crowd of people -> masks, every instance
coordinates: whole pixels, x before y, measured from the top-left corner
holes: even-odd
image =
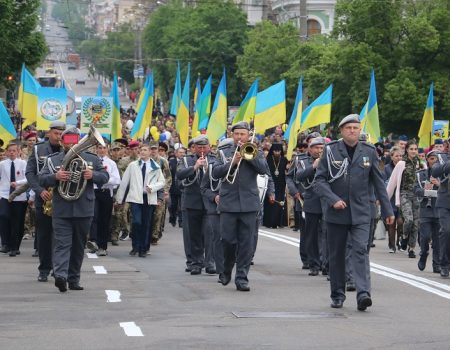
[[[251,126],[245,122],[229,125],[226,137],[217,145],[211,145],[207,137],[201,134],[191,139],[188,145],[181,145],[172,116],[157,116],[153,122],[159,132],[160,140],[133,141],[128,139],[127,123],[136,114],[131,109],[122,111],[123,138],[115,140],[96,140],[83,149],[79,129],[54,121],[47,132],[36,132],[32,127],[22,131],[23,142],[14,141],[2,146],[0,157],[0,214],[1,252],[13,257],[20,254],[21,240],[34,237],[35,256],[39,256],[38,281],[45,282],[52,271],[59,291],[81,290],[80,271],[85,249],[100,256],[107,255],[111,247],[131,241],[130,255],[145,258],[162,237],[168,212],[168,224],[181,228],[186,259],[185,271],[191,274],[218,274],[218,283],[228,285],[236,268],[234,281],[238,291],[250,291],[248,275],[256,250],[259,227],[277,228],[288,227],[300,232],[300,260],[310,276],[325,275],[330,279],[332,307],[342,307],[346,291],[357,291],[358,310],[364,310],[372,304],[370,290],[369,253],[377,227],[388,234],[387,250],[391,253],[406,251],[409,258],[416,258],[417,243],[420,248],[418,268],[424,271],[431,245],[433,251],[432,270],[446,279],[449,274],[449,201],[448,178],[450,163],[447,159],[448,140],[437,139],[429,149],[419,149],[416,142],[403,135],[396,139],[388,138],[373,145],[366,142],[357,114],[346,117],[339,124],[340,140],[332,128],[325,131],[315,130],[300,136],[292,160],[286,158],[287,145],[281,126],[269,130],[249,145]]]

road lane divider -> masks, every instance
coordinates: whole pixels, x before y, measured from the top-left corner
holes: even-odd
[[[116,290],[105,290],[105,292],[107,296],[107,302],[114,303],[123,301],[120,299],[121,295],[120,291]]]
[[[450,286],[431,280],[384,266],[376,263],[371,262],[371,272],[405,283],[415,287],[442,297],[446,299],[450,299],[450,293],[446,293],[445,291],[450,291]],[[292,237],[263,230],[259,230],[259,235],[293,246],[299,247],[299,240]]]
[[[104,266],[93,266],[93,268],[96,274],[107,274],[107,271]]]
[[[124,331],[127,336],[133,337],[140,336],[144,336],[139,326],[136,325],[135,322],[123,322],[119,323],[120,327],[123,328]]]
[[[97,259],[98,257],[96,253],[86,253],[87,257],[91,259]]]

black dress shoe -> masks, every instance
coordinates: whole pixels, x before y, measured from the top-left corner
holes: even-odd
[[[346,287],[346,291],[347,291],[351,292],[356,291],[356,287],[354,282],[350,281],[351,282],[347,282]]]
[[[332,303],[330,304],[331,308],[342,308],[343,306],[343,301],[339,299],[332,300]]]
[[[449,269],[445,268],[442,268],[441,266],[440,275],[443,278],[448,278],[449,276]]]
[[[15,250],[11,250],[9,253],[10,258],[11,257],[15,257],[17,255]]]
[[[190,273],[192,275],[197,275],[201,274],[202,269],[198,267],[192,267]]]
[[[137,251],[133,249],[129,252],[130,257],[131,256],[135,256],[137,253]]]
[[[41,282],[47,282],[48,280],[47,274],[43,273],[40,273],[38,277],[38,281]]]
[[[441,269],[440,266],[433,266],[433,273],[440,273]]]
[[[364,296],[360,298],[357,303],[357,307],[358,311],[365,311],[367,308],[368,307],[372,306],[372,301],[370,297],[368,296]]]
[[[241,283],[236,283],[236,288],[238,291],[242,291],[245,292],[250,291],[250,287],[249,287],[247,282],[239,282]]]
[[[188,266],[185,268],[185,272],[191,272],[192,270],[192,266]]]
[[[67,290],[67,283],[65,278],[61,277],[56,277],[55,280],[55,285],[59,290],[61,292],[66,292]]]
[[[68,285],[70,290],[84,290],[84,287],[80,286],[79,283],[69,283]]]
[[[254,261],[252,260],[250,264],[251,265],[253,266],[254,265]]]
[[[139,252],[138,256],[142,258],[145,258],[147,255],[148,254],[144,251],[140,251],[142,252]]]
[[[318,276],[319,272],[319,270],[317,269],[311,269],[308,275],[311,276]]]
[[[225,286],[228,285],[231,280],[231,274],[224,273],[220,273],[218,282]]]
[[[329,272],[328,274],[328,269],[327,268],[323,268],[322,271],[322,275],[324,276],[328,276]]]
[[[7,253],[9,252],[9,248],[6,247],[8,246],[1,246],[0,251],[0,253]]]
[[[32,257],[38,257],[39,255],[38,250],[35,250],[33,254],[32,253]]]
[[[308,263],[304,263],[302,267],[302,270],[309,270],[309,268],[310,268]]]
[[[20,250],[17,250],[15,251],[16,255],[20,255],[21,254]]]
[[[216,270],[213,268],[206,268],[205,271],[207,274],[216,274]]]
[[[420,271],[423,271],[426,267],[427,255],[429,254],[420,254],[420,257],[418,263],[418,267]]]

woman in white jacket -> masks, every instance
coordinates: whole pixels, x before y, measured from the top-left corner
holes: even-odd
[[[134,255],[139,254],[139,258],[147,256],[147,248],[145,243],[151,227],[153,213],[157,203],[157,191],[163,188],[165,181],[164,177],[159,165],[150,158],[150,146],[146,144],[140,147],[140,159],[132,162],[128,166],[122,178],[116,197],[117,204],[122,205],[124,201],[130,203],[130,207],[132,219],[132,224],[131,229],[133,234],[132,241],[132,249],[129,255]]]

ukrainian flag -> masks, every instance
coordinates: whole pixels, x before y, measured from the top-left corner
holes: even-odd
[[[109,96],[113,98],[113,107],[111,125],[111,139],[114,140],[122,137],[122,128],[120,110],[120,106],[119,91],[117,77],[116,73],[114,73],[113,85]]]
[[[209,118],[211,107],[211,100],[212,80],[212,76],[210,75],[202,91],[200,99],[199,118],[198,130],[206,129],[208,125]],[[195,135],[195,130],[193,130],[193,135]]]
[[[148,88],[150,75],[151,74],[147,75],[142,91],[140,93],[137,105],[136,107],[136,111],[139,112],[139,110],[147,90],[148,90]]]
[[[297,138],[300,128],[302,109],[303,104],[302,103],[302,79],[300,79],[298,85],[297,93],[294,108],[290,120],[288,128],[285,133],[285,137],[288,141],[288,145],[287,152],[286,156],[288,160],[291,160],[293,154],[293,150],[294,150],[297,144]]]
[[[176,78],[174,90],[172,98],[170,113],[171,115],[176,116],[177,114],[180,103],[181,95],[181,77],[180,64],[178,61],[178,65]]]
[[[2,101],[0,101],[0,139],[4,141],[5,144],[7,144],[12,140],[13,140],[17,138],[17,134],[15,128],[11,119]]]
[[[26,69],[25,64],[22,65],[21,78],[18,96],[18,108],[24,120],[22,127],[24,128],[29,125],[37,121],[38,107],[38,92],[40,85],[35,79],[30,72]]]
[[[257,94],[256,101],[256,106],[254,123],[255,133],[262,134],[268,129],[281,124],[285,123],[286,119],[285,85],[285,81],[283,79],[282,81]]]
[[[133,139],[143,138],[146,128],[150,127],[152,117],[154,100],[154,93],[153,74],[150,74],[147,78],[145,91],[144,96],[135,121],[132,129],[129,136]]]
[[[226,76],[225,68],[216,94],[214,103],[209,124],[208,123],[207,135],[210,142],[213,146],[226,132],[227,128],[227,111],[227,99]]]
[[[98,86],[96,93],[96,96],[101,97],[103,93],[102,88],[102,83],[103,82],[99,81]]]
[[[330,122],[331,116],[332,89],[332,85],[331,84],[320,96],[303,111],[301,118],[300,128],[299,133],[313,127]]]
[[[187,74],[184,86],[182,93],[179,107],[177,112],[176,125],[180,138],[180,142],[184,145],[188,146],[189,136],[189,114],[190,96],[189,92],[190,88],[190,64],[188,64]]]
[[[380,133],[379,118],[377,100],[374,70],[372,68],[371,74],[371,78],[369,96],[367,101],[362,110],[360,114],[361,128],[363,131],[369,135],[369,141],[372,143],[376,143],[380,137]]]
[[[232,122],[234,124],[243,121],[249,122],[253,120],[255,116],[256,104],[256,99],[258,91],[258,84],[260,80],[256,79],[251,86],[248,91],[243,101],[242,101],[238,111]]]
[[[419,147],[423,148],[430,147],[431,143],[432,132],[434,120],[434,97],[433,95],[434,85],[435,84],[431,83],[426,108],[424,112],[420,128],[418,133],[419,139]]]
[[[197,79],[196,87],[194,93],[194,116],[192,125],[191,130],[191,138],[195,137],[200,133],[198,132],[199,128],[198,126],[199,124],[200,104],[202,91],[201,90],[200,78]]]

